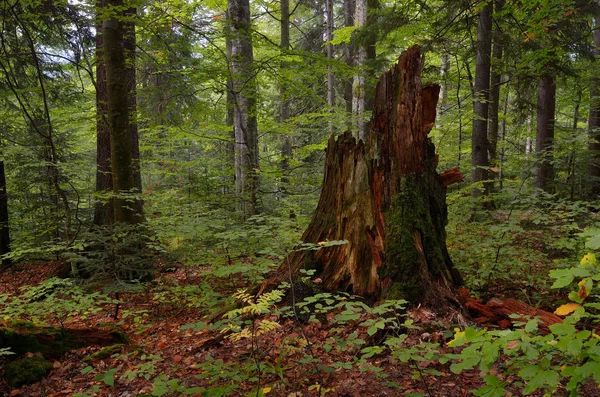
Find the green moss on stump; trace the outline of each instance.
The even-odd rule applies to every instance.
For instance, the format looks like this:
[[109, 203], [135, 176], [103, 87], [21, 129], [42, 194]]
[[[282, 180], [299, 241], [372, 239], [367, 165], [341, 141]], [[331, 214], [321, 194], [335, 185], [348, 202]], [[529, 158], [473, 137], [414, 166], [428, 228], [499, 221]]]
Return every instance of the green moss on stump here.
[[21, 386], [38, 382], [49, 373], [53, 366], [43, 358], [36, 356], [32, 356], [30, 357], [25, 357], [9, 363], [5, 365], [4, 372], [4, 378], [11, 387], [16, 388]]

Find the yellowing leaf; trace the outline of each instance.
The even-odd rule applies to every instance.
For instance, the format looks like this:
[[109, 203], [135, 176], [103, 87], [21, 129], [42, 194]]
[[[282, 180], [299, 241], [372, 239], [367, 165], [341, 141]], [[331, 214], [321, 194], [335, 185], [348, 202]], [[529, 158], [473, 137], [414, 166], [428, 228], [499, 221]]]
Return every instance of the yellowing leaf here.
[[568, 303], [558, 307], [554, 312], [554, 314], [561, 316], [565, 316], [575, 311], [580, 305], [576, 303]]
[[265, 387], [262, 389], [263, 393], [264, 394], [270, 393], [269, 392], [273, 389], [270, 387]]
[[327, 243], [329, 242], [325, 241], [321, 241], [316, 244], [323, 246], [322, 245], [328, 244]]
[[596, 264], [596, 259], [595, 254], [591, 253], [587, 253], [589, 254], [584, 255], [580, 262], [581, 265], [589, 264], [593, 265]]

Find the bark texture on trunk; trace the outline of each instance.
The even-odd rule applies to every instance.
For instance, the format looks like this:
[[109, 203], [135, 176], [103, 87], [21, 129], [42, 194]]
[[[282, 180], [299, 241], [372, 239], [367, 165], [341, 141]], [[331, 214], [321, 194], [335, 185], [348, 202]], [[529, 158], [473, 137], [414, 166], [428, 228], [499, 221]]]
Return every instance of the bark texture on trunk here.
[[[352, 91], [352, 112], [356, 119], [356, 130], [358, 139], [365, 140], [368, 133], [368, 124], [365, 119], [366, 102], [365, 89], [365, 78], [364, 65], [367, 58], [367, 50], [365, 44], [359, 44], [354, 50], [354, 65], [360, 68], [358, 74], [354, 77]], [[354, 23], [357, 28], [363, 28], [367, 22], [367, 0], [355, 0], [355, 6]]]
[[436, 172], [437, 160], [433, 145], [427, 135], [434, 125], [439, 86], [421, 87], [421, 76], [423, 58], [418, 47], [413, 47], [400, 57], [397, 65], [383, 75], [377, 87], [370, 133], [366, 141], [356, 140], [349, 131], [336, 139], [332, 136], [328, 142], [324, 178], [320, 200], [311, 223], [301, 239], [306, 243], [320, 244], [325, 241], [348, 240], [347, 244], [326, 247], [318, 250], [297, 250], [291, 253], [273, 276], [264, 282], [260, 291], [267, 290], [294, 275], [302, 268], [316, 269], [316, 277], [321, 278], [324, 289], [347, 291], [370, 298], [403, 298], [415, 302], [424, 300], [431, 301], [452, 294], [452, 289], [461, 283], [460, 276], [453, 266], [445, 245], [447, 216], [445, 197], [445, 183]]
[[[131, 101], [129, 97], [129, 93], [131, 74], [127, 72], [126, 51], [124, 41], [127, 33], [123, 19], [120, 15], [112, 15], [103, 22], [103, 53], [106, 71], [107, 105], [107, 117], [110, 134], [111, 169], [114, 197], [114, 221], [131, 224], [137, 223], [142, 220], [141, 214], [128, 196], [137, 192], [135, 172], [139, 172], [132, 149], [134, 144], [131, 133], [130, 124], [134, 119], [130, 114]], [[118, 7], [122, 5], [121, 0], [107, 0], [105, 5]]]
[[[591, 79], [590, 86], [590, 108], [588, 124], [590, 138], [589, 149], [591, 153], [591, 160], [588, 169], [588, 175], [590, 177], [592, 200], [600, 196], [600, 73], [596, 72], [596, 75]], [[594, 54], [597, 62], [600, 62], [600, 15], [596, 15], [594, 26]], [[600, 0], [598, 4], [600, 7]]]
[[556, 95], [556, 88], [555, 77], [551, 75], [545, 75], [540, 78], [538, 88], [536, 134], [536, 149], [537, 163], [535, 183], [535, 187], [539, 188], [551, 193], [553, 192], [553, 177], [554, 173], [553, 166], [553, 149]]
[[[110, 165], [110, 133], [107, 119], [108, 113], [106, 79], [106, 70], [104, 62], [103, 48], [102, 21], [97, 16], [96, 25], [96, 58], [97, 62], [96, 67], [96, 130], [97, 147], [96, 160], [96, 193], [106, 195], [112, 191], [112, 175]], [[114, 206], [112, 199], [108, 200], [102, 198], [96, 201], [93, 224], [97, 226], [108, 225], [114, 223]], [[104, 0], [97, 0], [97, 7], [98, 11], [104, 6]]]
[[[493, 33], [493, 45], [492, 58], [493, 64], [491, 68], [490, 79], [489, 111], [488, 140], [489, 163], [492, 168], [497, 168], [498, 164], [498, 151], [497, 149], [499, 137], [500, 86], [502, 80], [501, 65], [503, 53], [502, 40], [502, 35], [500, 30], [496, 28]], [[502, 11], [503, 1], [499, 1], [494, 4], [494, 13], [498, 14]], [[497, 174], [494, 170], [490, 169], [488, 177], [492, 182], [490, 184], [493, 188], [493, 182]]]
[[[489, 100], [491, 53], [491, 30], [492, 26], [491, 5], [487, 4], [480, 11], [477, 32], [477, 51], [474, 92], [475, 96], [473, 104], [474, 112], [472, 138], [472, 183], [488, 180], [488, 139], [487, 132]], [[473, 196], [478, 196], [482, 191], [478, 188], [473, 188]]]
[[234, 102], [235, 162], [235, 176], [236, 188], [240, 198], [240, 210], [245, 218], [258, 213], [258, 204], [257, 193], [259, 181], [258, 172], [259, 168], [256, 108], [256, 80], [254, 67], [252, 39], [250, 32], [251, 25], [249, 0], [230, 0], [228, 10], [231, 26], [232, 45], [231, 49], [232, 91]]
[[[111, 166], [111, 141], [108, 116], [108, 94], [104, 47], [104, 36], [102, 32], [102, 21], [97, 17], [96, 26], [97, 33], [96, 38], [96, 108], [97, 120], [96, 127], [97, 149], [96, 160], [97, 164], [96, 177], [96, 192], [107, 196], [113, 189], [113, 178]], [[121, 45], [124, 52], [125, 62], [125, 70], [121, 76], [126, 87], [127, 97], [128, 122], [131, 144], [133, 191], [139, 194], [142, 188], [139, 160], [139, 135], [135, 115], [137, 111], [135, 56], [136, 41], [135, 34], [135, 24], [132, 19], [136, 14], [135, 8], [130, 8], [123, 12], [122, 34], [123, 38]], [[93, 225], [98, 226], [109, 225], [115, 222], [114, 200], [102, 198], [96, 202], [95, 207]], [[137, 213], [139, 218], [143, 218], [143, 203], [141, 199], [136, 199], [131, 206]], [[96, 4], [98, 10], [105, 6], [107, 0], [98, 0]]]

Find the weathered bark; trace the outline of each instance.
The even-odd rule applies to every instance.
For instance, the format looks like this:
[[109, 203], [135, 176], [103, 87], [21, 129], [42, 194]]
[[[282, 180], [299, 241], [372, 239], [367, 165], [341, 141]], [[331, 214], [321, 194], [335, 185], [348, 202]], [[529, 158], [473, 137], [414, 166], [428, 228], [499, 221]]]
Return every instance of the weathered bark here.
[[[100, 197], [95, 205], [93, 224], [97, 226], [111, 225], [114, 221], [114, 204], [112, 198], [106, 198], [112, 190], [112, 177], [110, 165], [110, 131], [108, 127], [107, 117], [108, 113], [107, 100], [106, 75], [106, 69], [104, 63], [103, 47], [102, 22], [98, 15], [96, 18], [96, 87], [96, 146], [97, 150], [96, 157], [96, 193], [104, 197]], [[104, 6], [104, 0], [97, 0], [96, 6], [99, 11]]]
[[[139, 197], [129, 198], [124, 196], [138, 196], [141, 192], [141, 176], [139, 164], [139, 138], [135, 116], [136, 112], [135, 32], [135, 24], [133, 18], [136, 14], [135, 8], [129, 8], [120, 15], [110, 15], [109, 19], [102, 22], [102, 34], [98, 34], [96, 39], [98, 63], [96, 71], [97, 89], [96, 97], [97, 117], [97, 160], [96, 191], [100, 193], [113, 192], [115, 197], [107, 201], [97, 203], [95, 208], [94, 225], [106, 225], [115, 222], [136, 223], [143, 220], [143, 203]], [[120, 0], [102, 0], [97, 2], [98, 7], [123, 4]]]
[[541, 77], [538, 86], [537, 112], [536, 131], [536, 146], [537, 166], [536, 170], [535, 187], [542, 189], [548, 192], [553, 192], [553, 177], [554, 173], [553, 166], [553, 151], [554, 129], [555, 110], [556, 102], [556, 85], [554, 76], [549, 74]]
[[433, 86], [422, 88], [420, 75], [423, 65], [423, 58], [418, 47], [413, 47], [400, 57], [399, 64], [383, 75], [377, 87], [370, 133], [366, 140], [356, 140], [349, 131], [336, 139], [332, 136], [328, 143], [321, 197], [311, 223], [301, 239], [305, 242], [317, 245], [323, 241], [348, 240], [346, 244], [314, 250], [297, 250], [291, 253], [273, 276], [262, 285], [261, 291], [268, 290], [297, 272], [302, 268], [314, 268], [325, 289], [348, 291], [371, 298], [403, 298], [413, 301], [438, 299], [450, 295], [453, 288], [461, 283], [461, 277], [454, 268], [445, 245], [447, 214], [445, 199], [445, 187], [436, 171], [437, 161], [433, 145], [427, 136], [434, 123], [439, 87]]
[[517, 300], [511, 299], [492, 298], [484, 304], [482, 300], [472, 298], [468, 290], [460, 288], [458, 292], [458, 298], [461, 304], [466, 308], [473, 319], [473, 321], [481, 325], [495, 324], [502, 328], [507, 328], [518, 322], [522, 322], [534, 318], [539, 318], [539, 327], [543, 332], [547, 333], [550, 325], [564, 322], [560, 317], [552, 313], [536, 308]]
[[259, 181], [258, 140], [256, 109], [256, 80], [254, 68], [253, 51], [251, 34], [250, 9], [249, 0], [229, 0], [228, 10], [232, 40], [231, 66], [232, 70], [232, 93], [234, 97], [235, 163], [236, 188], [240, 198], [240, 209], [243, 216], [247, 217], [259, 213], [257, 193]]
[[[600, 195], [600, 73], [596, 72], [596, 75], [592, 77], [590, 84], [590, 109], [588, 123], [590, 142], [588, 147], [591, 154], [591, 159], [588, 168], [588, 175], [590, 179], [592, 199], [597, 199]], [[596, 63], [600, 61], [600, 15], [596, 15], [594, 26], [594, 54], [596, 59]], [[600, 0], [598, 4], [600, 7]]]
[[[492, 25], [491, 8], [491, 4], [487, 4], [480, 10], [477, 31], [477, 52], [474, 89], [475, 97], [473, 103], [474, 110], [472, 140], [472, 182], [477, 183], [488, 179], [488, 138], [487, 134], [490, 79], [491, 51], [491, 31]], [[481, 195], [481, 191], [477, 186], [472, 191], [473, 196]]]

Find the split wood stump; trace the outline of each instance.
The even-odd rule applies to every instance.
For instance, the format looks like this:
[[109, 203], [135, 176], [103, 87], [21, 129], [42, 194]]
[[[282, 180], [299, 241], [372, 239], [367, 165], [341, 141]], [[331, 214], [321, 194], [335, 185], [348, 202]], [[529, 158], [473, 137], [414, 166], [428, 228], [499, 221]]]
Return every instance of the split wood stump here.
[[434, 124], [440, 86], [422, 86], [421, 75], [424, 59], [418, 47], [413, 47], [401, 56], [396, 66], [382, 76], [377, 86], [369, 137], [365, 142], [356, 140], [350, 132], [329, 139], [326, 154], [324, 178], [319, 202], [310, 224], [302, 237], [303, 242], [317, 244], [324, 241], [347, 240], [346, 244], [314, 250], [294, 250], [284, 261], [276, 272], [262, 284], [259, 293], [264, 292], [295, 276], [300, 269], [315, 269], [324, 289], [350, 292], [375, 300], [383, 298], [398, 299], [436, 304], [443, 297], [454, 298], [454, 290], [462, 281], [447, 252], [445, 227], [447, 223], [446, 188], [449, 184], [463, 180], [459, 170], [450, 170], [440, 176], [436, 171], [437, 161], [434, 146], [428, 136]]

